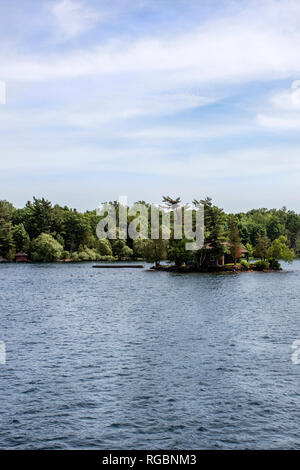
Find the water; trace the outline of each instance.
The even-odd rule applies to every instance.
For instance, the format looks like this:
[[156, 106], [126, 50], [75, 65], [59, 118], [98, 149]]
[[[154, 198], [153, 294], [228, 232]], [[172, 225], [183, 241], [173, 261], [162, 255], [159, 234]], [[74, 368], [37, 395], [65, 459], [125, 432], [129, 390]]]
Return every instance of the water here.
[[90, 264], [58, 264], [0, 265], [0, 339], [6, 342], [7, 358], [6, 365], [0, 365], [0, 448], [15, 449], [134, 449], [221, 449], [300, 448], [299, 426], [300, 422], [300, 366], [291, 362], [292, 342], [300, 337], [300, 261], [296, 261], [285, 273], [253, 273], [221, 275], [199, 274], [180, 275], [142, 270], [93, 270]]

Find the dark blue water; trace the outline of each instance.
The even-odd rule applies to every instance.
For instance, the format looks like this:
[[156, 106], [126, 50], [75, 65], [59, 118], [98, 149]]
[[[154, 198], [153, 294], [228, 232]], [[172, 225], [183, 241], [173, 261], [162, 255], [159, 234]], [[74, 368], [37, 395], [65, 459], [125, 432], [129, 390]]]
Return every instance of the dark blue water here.
[[145, 448], [182, 449], [300, 448], [300, 366], [291, 362], [292, 342], [300, 337], [300, 261], [296, 261], [285, 273], [249, 273], [233, 275], [178, 275], [140, 270], [93, 270], [90, 264], [0, 265], [0, 339], [6, 343], [7, 365], [0, 365], [0, 447], [12, 449], [78, 449], [82, 448], [119, 449]]

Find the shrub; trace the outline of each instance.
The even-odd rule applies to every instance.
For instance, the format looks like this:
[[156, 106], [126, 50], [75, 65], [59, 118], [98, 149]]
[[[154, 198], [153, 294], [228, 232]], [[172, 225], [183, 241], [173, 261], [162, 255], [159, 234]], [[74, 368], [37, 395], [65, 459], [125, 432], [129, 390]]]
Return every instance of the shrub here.
[[87, 247], [80, 247], [80, 251], [76, 252], [73, 253], [72, 256], [73, 261], [95, 261], [100, 258], [100, 256], [95, 249], [91, 249]]
[[68, 259], [70, 255], [68, 251], [66, 250], [65, 250], [62, 252], [61, 259]]
[[242, 259], [240, 262], [240, 264], [244, 270], [249, 270], [250, 266], [250, 265], [246, 260]]
[[268, 257], [275, 260], [279, 260], [280, 259], [287, 262], [291, 263], [294, 259], [295, 255], [294, 256], [294, 251], [293, 249], [288, 247], [288, 241], [286, 237], [284, 236], [280, 236], [280, 237], [274, 240], [268, 251]]
[[268, 269], [270, 265], [268, 261], [264, 260], [259, 260], [261, 261], [257, 261], [254, 265], [257, 270], [261, 271], [265, 269]]
[[63, 252], [63, 248], [61, 244], [50, 235], [45, 233], [41, 233], [32, 243], [32, 252], [31, 256], [34, 261], [44, 261], [48, 262], [60, 260]]
[[112, 249], [110, 241], [107, 239], [101, 239], [97, 240], [97, 246], [96, 246], [98, 253], [102, 256], [112, 256]]
[[98, 256], [97, 261], [106, 261], [110, 262], [113, 261], [117, 261], [117, 257], [109, 256]]
[[278, 271], [281, 267], [280, 262], [279, 264], [278, 260], [272, 258], [268, 260], [271, 268], [274, 269], [278, 269]]

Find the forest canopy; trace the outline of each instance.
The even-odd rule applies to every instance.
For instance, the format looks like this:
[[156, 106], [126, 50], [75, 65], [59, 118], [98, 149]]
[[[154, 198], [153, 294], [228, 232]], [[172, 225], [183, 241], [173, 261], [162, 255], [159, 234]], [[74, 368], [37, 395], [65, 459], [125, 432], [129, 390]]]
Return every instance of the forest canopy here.
[[[126, 259], [145, 259], [158, 263], [163, 260], [168, 260], [178, 264], [189, 262], [200, 262], [202, 254], [185, 251], [185, 240], [175, 240], [172, 229], [169, 241], [162, 238], [157, 240], [145, 239], [99, 239], [96, 234], [96, 227], [101, 217], [97, 215], [96, 210], [83, 213], [71, 208], [54, 204], [43, 198], [34, 197], [32, 201], [28, 201], [24, 208], [15, 208], [9, 201], [0, 200], [0, 258], [13, 261], [17, 252], [25, 252], [32, 261], [43, 261], [47, 262], [68, 259], [75, 261], [111, 260]], [[210, 198], [193, 201], [204, 205], [205, 240], [205, 248], [208, 244], [213, 253], [221, 253], [225, 242], [229, 243], [229, 251], [235, 260], [240, 245], [248, 251], [250, 258], [257, 258], [263, 261], [283, 259], [290, 262], [300, 250], [300, 215], [284, 207], [280, 209], [270, 209], [262, 208], [234, 214], [227, 214], [220, 208], [213, 204]], [[181, 202], [180, 197], [173, 199], [167, 196], [162, 199], [166, 209], [160, 208], [160, 212], [178, 206]], [[119, 201], [110, 202], [119, 211]], [[128, 215], [128, 223], [133, 217]], [[146, 202], [138, 201], [148, 207]], [[144, 222], [150, 226], [150, 220]]]

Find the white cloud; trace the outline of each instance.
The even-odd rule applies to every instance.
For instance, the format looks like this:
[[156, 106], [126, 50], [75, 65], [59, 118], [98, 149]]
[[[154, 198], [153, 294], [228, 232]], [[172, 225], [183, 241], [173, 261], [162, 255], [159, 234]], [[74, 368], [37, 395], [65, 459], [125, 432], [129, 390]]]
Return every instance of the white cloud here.
[[[72, 174], [80, 173], [92, 178], [107, 172], [127, 176], [121, 180], [125, 183], [134, 175], [144, 175], [152, 189], [157, 192], [156, 182], [161, 176], [170, 187], [173, 181], [181, 181], [182, 191], [189, 191], [192, 186], [197, 189], [196, 180], [218, 181], [218, 189], [224, 180], [239, 182], [244, 178], [253, 179], [245, 189], [252, 196], [256, 178], [275, 179], [285, 172], [300, 175], [300, 153], [296, 145], [285, 144], [280, 147], [271, 142], [269, 129], [287, 129], [297, 131], [300, 127], [300, 110], [295, 100], [300, 99], [299, 88], [288, 89], [275, 94], [253, 111], [256, 95], [254, 90], [251, 110], [245, 108], [244, 103], [249, 101], [244, 88], [234, 85], [267, 80], [269, 88], [277, 79], [300, 79], [300, 2], [291, 0], [254, 2], [250, 0], [226, 9], [227, 13], [209, 14], [209, 20], [199, 19], [199, 26], [175, 31], [157, 27], [152, 37], [144, 23], [138, 24], [137, 33], [120, 28], [106, 26], [106, 33], [80, 39], [81, 48], [73, 47], [78, 41], [60, 45], [59, 40], [75, 38], [87, 31], [103, 18], [102, 13], [91, 9], [88, 3], [80, 0], [64, 0], [54, 4], [47, 31], [53, 27], [53, 16], [56, 20], [56, 31], [60, 36], [54, 48], [48, 36], [41, 49], [36, 41], [23, 45], [2, 44], [0, 59], [1, 78], [8, 82], [8, 104], [0, 109], [0, 149], [2, 174], [12, 178], [24, 174], [33, 175], [47, 190], [47, 178], [60, 176], [66, 195], [72, 186]], [[209, 109], [206, 117], [204, 107], [219, 103]], [[230, 101], [231, 91], [238, 92]], [[111, 187], [118, 192], [112, 180]]]
[[96, 24], [100, 18], [100, 14], [97, 12], [87, 7], [82, 3], [76, 1], [70, 0], [62, 0], [52, 6], [52, 12], [56, 20], [57, 25], [64, 36], [68, 38], [72, 38], [81, 34], [93, 28]]
[[257, 114], [257, 121], [261, 126], [277, 130], [294, 130], [300, 128], [300, 89], [297, 83], [293, 82], [290, 89], [278, 92], [272, 95], [269, 99], [266, 112]]
[[262, 126], [276, 130], [296, 130], [300, 129], [300, 114], [292, 117], [288, 115], [283, 116], [265, 115], [261, 114], [257, 116], [258, 123]]
[[[44, 80], [110, 74], [135, 73], [158, 73], [167, 82], [187, 83], [193, 80], [199, 83], [221, 82], [243, 82], [260, 79], [277, 79], [300, 73], [300, 35], [299, 31], [300, 19], [300, 4], [290, 1], [280, 2], [265, 2], [254, 11], [250, 8], [222, 19], [213, 19], [187, 34], [162, 33], [161, 36], [144, 38], [128, 41], [113, 39], [86, 49], [50, 54], [46, 58], [29, 56], [7, 56], [3, 62], [4, 79], [21, 80]], [[98, 13], [93, 12], [70, 0], [64, 0], [54, 7], [60, 26], [69, 37], [79, 34], [95, 24]], [[285, 12], [282, 4], [284, 3], [289, 14]]]

